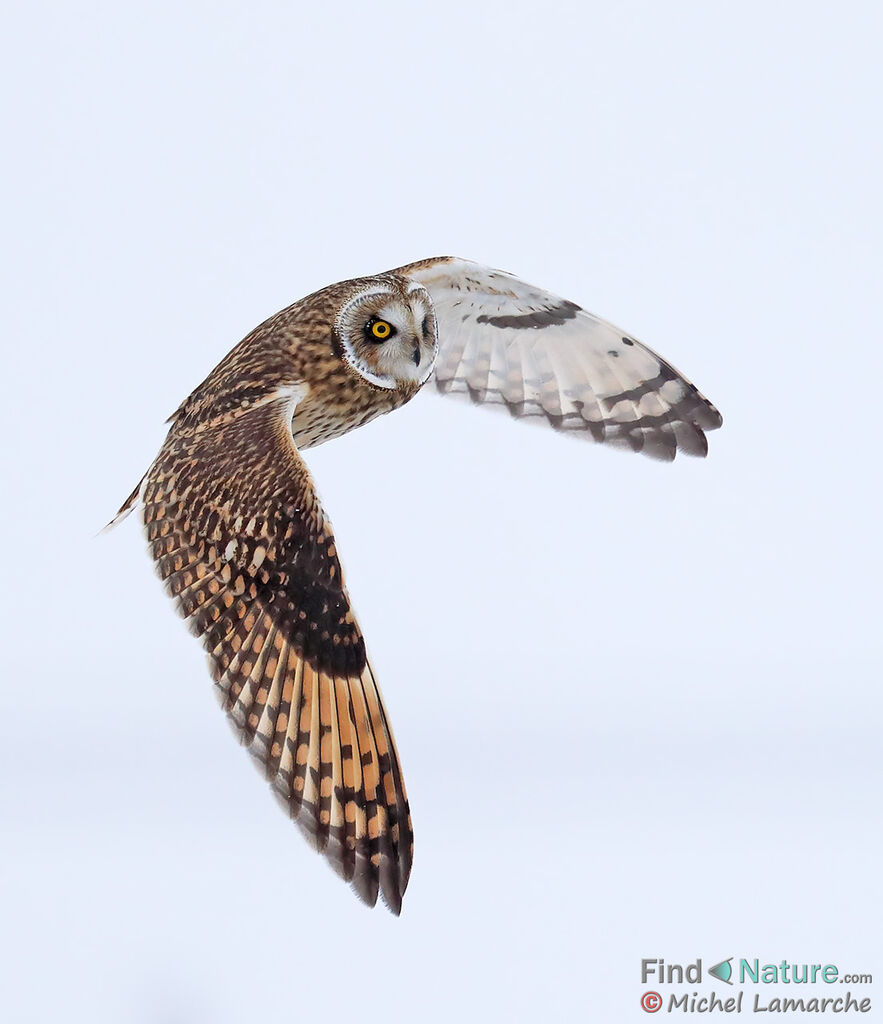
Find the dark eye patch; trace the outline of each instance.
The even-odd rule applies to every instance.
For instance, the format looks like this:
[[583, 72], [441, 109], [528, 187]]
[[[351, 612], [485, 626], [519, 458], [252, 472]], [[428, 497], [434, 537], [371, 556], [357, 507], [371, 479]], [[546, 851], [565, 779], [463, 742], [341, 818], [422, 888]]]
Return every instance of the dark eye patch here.
[[377, 317], [371, 317], [365, 324], [364, 329], [364, 333], [367, 340], [375, 344], [382, 344], [394, 336], [397, 332], [396, 328], [387, 321]]

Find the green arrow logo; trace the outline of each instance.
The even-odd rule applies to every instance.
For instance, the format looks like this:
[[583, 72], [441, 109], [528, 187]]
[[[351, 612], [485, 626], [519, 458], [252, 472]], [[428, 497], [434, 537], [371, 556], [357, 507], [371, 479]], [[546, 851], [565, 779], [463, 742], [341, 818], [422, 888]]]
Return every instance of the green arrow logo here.
[[731, 957], [711, 967], [708, 972], [710, 975], [727, 984], [733, 985], [732, 978], [732, 966], [731, 962], [733, 958]]

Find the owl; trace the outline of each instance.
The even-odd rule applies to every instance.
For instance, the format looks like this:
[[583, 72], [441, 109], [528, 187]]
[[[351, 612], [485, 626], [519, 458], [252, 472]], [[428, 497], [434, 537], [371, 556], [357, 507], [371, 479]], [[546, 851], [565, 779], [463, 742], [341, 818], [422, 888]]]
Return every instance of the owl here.
[[115, 518], [120, 519], [140, 503], [151, 553], [169, 594], [206, 648], [218, 698], [238, 734], [296, 825], [365, 902], [373, 907], [379, 897], [398, 915], [412, 866], [413, 836], [408, 800], [390, 721], [347, 591], [335, 540], [301, 451], [346, 433], [409, 402], [430, 380], [442, 395], [450, 395], [579, 437], [672, 461], [678, 450], [701, 457], [708, 451], [705, 432], [721, 426], [720, 413], [679, 372], [634, 337], [569, 302], [510, 275], [463, 259], [445, 256], [325, 287], [272, 316], [236, 345], [170, 418], [170, 429], [158, 456]]

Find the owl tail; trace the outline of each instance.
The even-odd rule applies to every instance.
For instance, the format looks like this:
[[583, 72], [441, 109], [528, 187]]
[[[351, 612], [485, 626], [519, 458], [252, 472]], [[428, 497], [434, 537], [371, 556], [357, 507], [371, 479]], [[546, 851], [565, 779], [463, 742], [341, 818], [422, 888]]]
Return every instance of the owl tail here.
[[104, 533], [108, 532], [129, 516], [138, 503], [146, 484], [147, 474], [145, 474], [111, 520], [99, 533]]

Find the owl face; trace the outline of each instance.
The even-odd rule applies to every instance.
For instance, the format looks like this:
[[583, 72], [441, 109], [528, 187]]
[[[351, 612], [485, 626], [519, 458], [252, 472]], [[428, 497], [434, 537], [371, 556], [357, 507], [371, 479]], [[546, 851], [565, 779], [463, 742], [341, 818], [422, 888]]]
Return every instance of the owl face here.
[[334, 323], [335, 342], [347, 363], [362, 377], [374, 386], [389, 390], [403, 388], [418, 388], [426, 381], [433, 369], [438, 348], [436, 318], [430, 297], [423, 287], [415, 283], [379, 278], [365, 283], [342, 307]]

